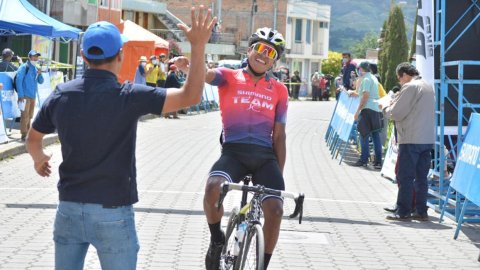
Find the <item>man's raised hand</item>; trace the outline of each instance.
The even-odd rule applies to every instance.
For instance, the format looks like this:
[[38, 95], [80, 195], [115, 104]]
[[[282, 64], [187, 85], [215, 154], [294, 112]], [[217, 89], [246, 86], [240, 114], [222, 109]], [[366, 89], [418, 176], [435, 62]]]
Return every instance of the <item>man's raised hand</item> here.
[[191, 27], [189, 28], [182, 24], [176, 25], [181, 29], [182, 29], [192, 46], [201, 45], [205, 45], [209, 41], [212, 31], [213, 26], [217, 20], [216, 16], [211, 20], [212, 12], [209, 8], [205, 17], [204, 14], [204, 6], [200, 4], [199, 10], [198, 19], [197, 21], [196, 11], [195, 7], [192, 7], [191, 12]]

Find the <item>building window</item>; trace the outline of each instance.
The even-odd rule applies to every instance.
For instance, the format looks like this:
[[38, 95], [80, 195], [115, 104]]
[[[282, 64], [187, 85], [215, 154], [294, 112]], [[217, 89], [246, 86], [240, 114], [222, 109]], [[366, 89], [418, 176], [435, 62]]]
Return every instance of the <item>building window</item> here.
[[320, 28], [323, 28], [328, 29], [328, 22], [320, 22], [319, 25]]
[[105, 7], [108, 8], [109, 6], [109, 0], [99, 0], [99, 4], [101, 7]]
[[295, 32], [295, 43], [302, 43], [302, 19], [296, 19]]
[[309, 20], [307, 20], [306, 29], [306, 43], [309, 44], [311, 43], [311, 21]]
[[121, 0], [112, 0], [112, 9], [119, 10], [121, 10]]
[[125, 20], [135, 21], [134, 20], [134, 15], [133, 11], [125, 11]]

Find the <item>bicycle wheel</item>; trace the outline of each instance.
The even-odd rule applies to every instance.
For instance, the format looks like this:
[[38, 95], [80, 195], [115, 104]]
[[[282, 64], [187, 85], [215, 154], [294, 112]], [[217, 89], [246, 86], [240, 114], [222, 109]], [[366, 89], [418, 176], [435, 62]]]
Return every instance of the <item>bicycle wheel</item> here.
[[235, 262], [233, 254], [234, 245], [235, 241], [235, 230], [237, 222], [238, 214], [238, 208], [234, 207], [231, 212], [228, 221], [225, 234], [225, 244], [222, 250], [221, 261], [221, 269], [224, 270], [232, 269]]
[[235, 267], [239, 266], [239, 268], [234, 268], [241, 270], [264, 270], [264, 239], [262, 227], [258, 223], [250, 228], [245, 235], [244, 239], [238, 259], [237, 258], [238, 262]]

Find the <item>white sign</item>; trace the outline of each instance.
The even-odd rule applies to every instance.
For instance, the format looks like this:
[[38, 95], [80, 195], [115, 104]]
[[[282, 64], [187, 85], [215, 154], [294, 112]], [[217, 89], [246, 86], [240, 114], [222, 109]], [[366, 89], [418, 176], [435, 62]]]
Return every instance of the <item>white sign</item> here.
[[8, 142], [8, 138], [6, 132], [5, 124], [1, 108], [1, 101], [0, 104], [0, 143], [4, 143]]
[[384, 177], [391, 178], [389, 179], [396, 180], [395, 167], [397, 161], [398, 151], [398, 145], [395, 139], [394, 130], [393, 128], [392, 130], [387, 150], [385, 155], [384, 162], [382, 167], [381, 174]]
[[433, 0], [418, 0], [417, 34], [416, 35], [416, 66], [422, 77], [424, 79], [432, 85], [432, 88], [434, 85], [434, 38], [433, 33], [434, 29], [433, 4]]

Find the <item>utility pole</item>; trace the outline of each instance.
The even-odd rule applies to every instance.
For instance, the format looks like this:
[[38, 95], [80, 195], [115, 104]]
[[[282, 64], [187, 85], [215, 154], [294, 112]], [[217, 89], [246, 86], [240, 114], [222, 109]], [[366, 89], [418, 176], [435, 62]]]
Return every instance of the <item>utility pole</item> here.
[[251, 22], [250, 28], [251, 30], [250, 29], [250, 34], [253, 34], [254, 32], [254, 24], [255, 14], [257, 11], [257, 0], [252, 0], [251, 18], [250, 22]]
[[394, 4], [394, 0], [391, 0], [391, 9], [393, 9]]

